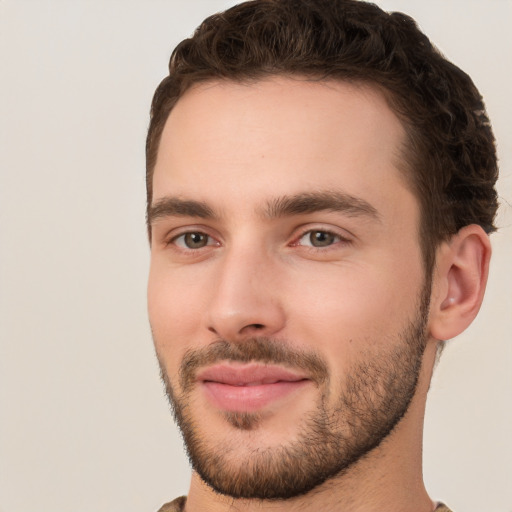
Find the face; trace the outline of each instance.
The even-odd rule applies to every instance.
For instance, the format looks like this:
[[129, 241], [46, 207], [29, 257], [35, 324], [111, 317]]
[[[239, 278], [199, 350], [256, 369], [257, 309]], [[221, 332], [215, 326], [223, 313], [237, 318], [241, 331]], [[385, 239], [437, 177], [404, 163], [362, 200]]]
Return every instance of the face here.
[[415, 391], [426, 341], [425, 331], [429, 294], [424, 275], [418, 235], [419, 219], [418, 204], [398, 170], [404, 134], [402, 126], [379, 93], [367, 87], [338, 82], [313, 82], [288, 78], [275, 78], [247, 85], [227, 82], [204, 84], [187, 92], [174, 108], [165, 126], [154, 173], [154, 196], [150, 211], [152, 247], [149, 287], [149, 316], [162, 374], [195, 471], [216, 491], [236, 497], [282, 499], [306, 493], [326, 480], [345, 473], [386, 438], [406, 412]]

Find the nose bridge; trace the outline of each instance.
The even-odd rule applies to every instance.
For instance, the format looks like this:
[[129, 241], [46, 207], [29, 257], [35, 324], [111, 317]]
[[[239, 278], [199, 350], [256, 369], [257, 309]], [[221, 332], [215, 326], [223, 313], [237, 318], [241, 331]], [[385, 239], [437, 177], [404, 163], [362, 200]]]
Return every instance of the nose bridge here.
[[272, 336], [284, 326], [284, 314], [280, 303], [276, 284], [277, 276], [277, 267], [274, 256], [262, 245], [251, 241], [240, 241], [225, 248], [221, 260], [216, 281], [216, 287], [213, 291], [207, 319], [208, 329], [224, 339], [236, 341], [241, 338], [253, 335], [259, 335]]

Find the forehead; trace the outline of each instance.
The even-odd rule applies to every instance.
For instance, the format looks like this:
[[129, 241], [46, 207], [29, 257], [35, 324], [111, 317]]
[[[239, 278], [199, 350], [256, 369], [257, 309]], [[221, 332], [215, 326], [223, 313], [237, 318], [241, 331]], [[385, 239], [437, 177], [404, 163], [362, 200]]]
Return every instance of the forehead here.
[[314, 81], [301, 78], [274, 77], [252, 83], [212, 82], [193, 87], [179, 100], [171, 113], [163, 130], [153, 178], [154, 202], [167, 195], [182, 196], [197, 195], [194, 199], [215, 200], [215, 196], [233, 197], [253, 198], [302, 193], [309, 190], [341, 188], [344, 192], [355, 195], [366, 195], [368, 200], [382, 189], [405, 185], [398, 169], [405, 137], [403, 126], [378, 90], [366, 85], [335, 81]]

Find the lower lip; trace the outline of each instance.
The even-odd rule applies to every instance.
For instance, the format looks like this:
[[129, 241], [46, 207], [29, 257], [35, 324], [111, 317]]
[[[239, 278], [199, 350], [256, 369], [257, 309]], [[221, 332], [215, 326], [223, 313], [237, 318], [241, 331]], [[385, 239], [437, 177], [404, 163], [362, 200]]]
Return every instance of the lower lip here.
[[225, 411], [234, 412], [255, 412], [274, 402], [284, 398], [305, 386], [310, 381], [306, 380], [298, 381], [280, 381], [275, 383], [250, 386], [235, 386], [216, 382], [206, 381], [202, 383], [210, 400], [217, 407]]

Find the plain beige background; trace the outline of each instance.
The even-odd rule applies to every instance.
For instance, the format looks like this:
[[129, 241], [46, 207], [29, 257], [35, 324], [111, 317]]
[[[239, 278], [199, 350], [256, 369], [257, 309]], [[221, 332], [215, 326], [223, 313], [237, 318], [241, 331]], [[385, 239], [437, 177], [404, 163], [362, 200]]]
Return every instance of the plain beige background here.
[[[144, 226], [144, 141], [152, 92], [165, 73], [170, 50], [208, 14], [235, 3], [227, 0], [4, 0], [0, 2], [1, 34], [0, 288], [0, 512], [113, 512], [153, 512], [165, 501], [188, 491], [189, 470], [160, 385], [147, 320], [145, 298], [148, 252]], [[388, 10], [402, 10], [414, 16], [446, 55], [471, 74], [485, 97], [498, 141], [502, 176], [498, 187], [504, 204], [499, 217], [500, 232], [492, 237], [495, 251], [487, 297], [477, 322], [463, 335], [450, 343], [434, 378], [428, 406], [425, 440], [425, 478], [432, 497], [446, 501], [456, 512], [512, 512], [512, 206], [512, 74], [512, 0], [384, 0], [379, 3]]]

